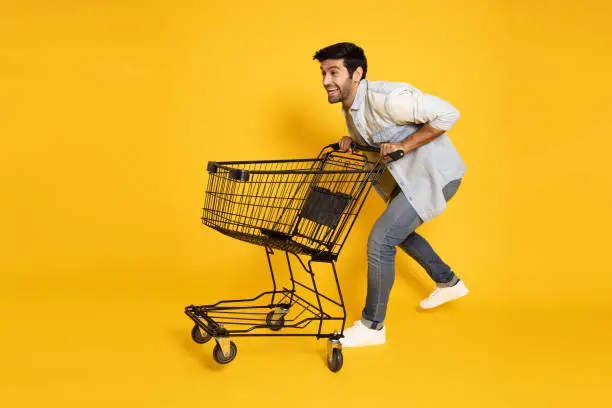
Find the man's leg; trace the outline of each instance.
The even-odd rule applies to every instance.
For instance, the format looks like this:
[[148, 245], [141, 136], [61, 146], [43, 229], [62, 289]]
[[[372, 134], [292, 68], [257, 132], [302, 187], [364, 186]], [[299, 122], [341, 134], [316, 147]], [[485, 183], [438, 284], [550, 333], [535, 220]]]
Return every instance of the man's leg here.
[[390, 203], [375, 224], [370, 234], [368, 242], [368, 285], [366, 303], [362, 313], [362, 319], [352, 327], [345, 330], [344, 337], [341, 341], [344, 347], [353, 347], [380, 344], [385, 343], [385, 329], [383, 323], [386, 313], [388, 301], [395, 276], [395, 264], [396, 246], [405, 240], [407, 236], [417, 228], [422, 222], [413, 208], [401, 192]]
[[400, 248], [417, 262], [422, 267], [423, 267], [432, 280], [440, 287], [447, 286], [453, 286], [459, 279], [451, 269], [438, 255], [427, 241], [422, 236], [413, 231], [403, 242], [399, 244]]
[[[426, 308], [431, 308], [466, 295], [468, 291], [465, 285], [451, 269], [438, 255], [424, 238], [415, 232], [413, 232], [398, 246], [421, 265], [426, 271], [431, 278], [437, 285], [436, 290], [426, 299], [421, 302], [421, 307]], [[448, 184], [443, 191], [446, 201], [449, 201], [456, 192], [460, 184], [460, 180], [456, 180]]]

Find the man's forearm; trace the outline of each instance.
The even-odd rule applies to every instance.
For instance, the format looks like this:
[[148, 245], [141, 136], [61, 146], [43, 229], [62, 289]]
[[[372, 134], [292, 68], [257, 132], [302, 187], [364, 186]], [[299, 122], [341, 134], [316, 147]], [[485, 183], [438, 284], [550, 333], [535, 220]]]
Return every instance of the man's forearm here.
[[402, 142], [403, 149], [406, 153], [415, 149], [427, 143], [445, 133], [444, 130], [437, 129], [428, 124], [425, 124], [416, 132], [411, 135]]

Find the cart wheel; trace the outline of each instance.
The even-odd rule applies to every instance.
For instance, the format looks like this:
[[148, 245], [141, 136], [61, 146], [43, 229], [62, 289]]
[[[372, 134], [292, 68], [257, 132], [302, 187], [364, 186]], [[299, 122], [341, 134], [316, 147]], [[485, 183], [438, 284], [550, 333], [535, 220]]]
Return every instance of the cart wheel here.
[[266, 323], [271, 330], [276, 331], [280, 330], [284, 325], [284, 316], [282, 316], [276, 320], [274, 322], [273, 320], [275, 312], [276, 311], [272, 311], [267, 314], [266, 321]]
[[202, 344], [204, 344], [211, 340], [212, 336], [211, 336], [207, 333], [202, 333], [202, 331], [198, 325], [196, 324], [193, 328], [191, 332], [192, 339], [197, 343]]
[[343, 364], [343, 359], [342, 350], [340, 349], [333, 349], [330, 357], [328, 357], [328, 368], [333, 372], [337, 372], [342, 368]]
[[219, 344], [216, 344], [213, 350], [213, 357], [217, 363], [222, 364], [226, 364], [232, 361], [235, 357], [237, 353], [237, 348], [234, 342], [230, 341], [230, 354], [226, 357], [223, 352]]

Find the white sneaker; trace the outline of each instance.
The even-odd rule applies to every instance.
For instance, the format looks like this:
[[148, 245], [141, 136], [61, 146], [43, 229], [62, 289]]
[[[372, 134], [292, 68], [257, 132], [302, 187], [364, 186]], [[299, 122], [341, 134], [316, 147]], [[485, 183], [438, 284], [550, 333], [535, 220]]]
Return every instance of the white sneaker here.
[[340, 339], [340, 341], [343, 347], [360, 347], [365, 346], [380, 345], [386, 343], [386, 329], [385, 325], [381, 330], [377, 330], [368, 328], [359, 320], [354, 323], [352, 327], [345, 329], [343, 333], [344, 337]]
[[464, 296], [468, 294], [468, 290], [463, 281], [459, 281], [457, 284], [451, 287], [438, 287], [431, 293], [429, 297], [420, 302], [421, 308], [426, 309], [430, 309], [441, 305], [445, 303], [459, 298]]

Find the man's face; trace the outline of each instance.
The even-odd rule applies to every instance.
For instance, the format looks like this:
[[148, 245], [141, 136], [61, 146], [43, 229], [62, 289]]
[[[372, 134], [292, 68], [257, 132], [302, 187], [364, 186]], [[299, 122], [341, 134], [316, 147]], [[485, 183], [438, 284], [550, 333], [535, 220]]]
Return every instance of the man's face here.
[[350, 96], [352, 89], [352, 79], [347, 70], [342, 59], [329, 59], [321, 62], [320, 66], [322, 74], [323, 85], [327, 92], [328, 96], [328, 102], [333, 103], [342, 102]]

